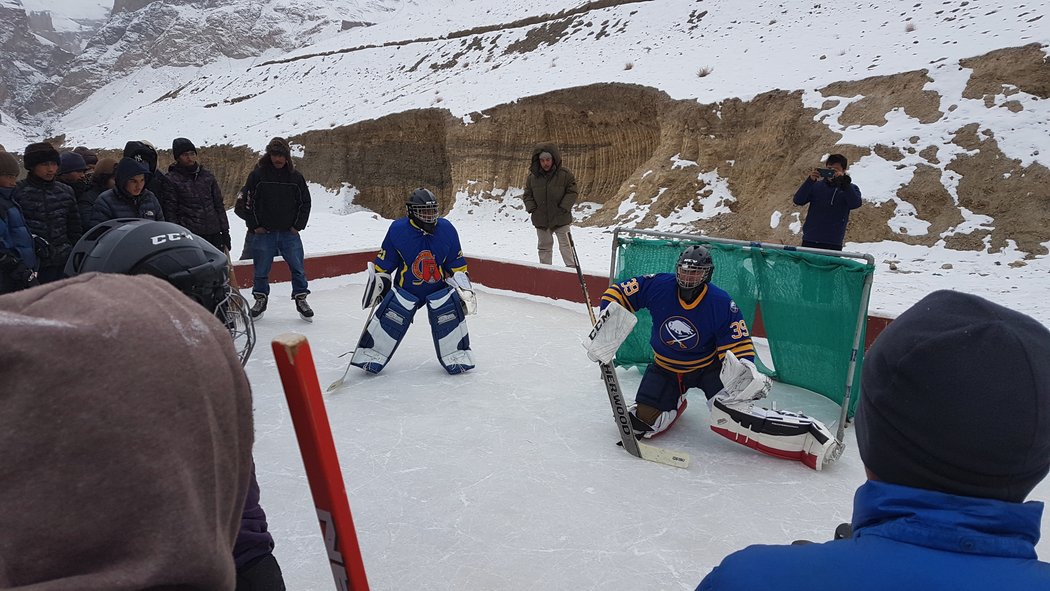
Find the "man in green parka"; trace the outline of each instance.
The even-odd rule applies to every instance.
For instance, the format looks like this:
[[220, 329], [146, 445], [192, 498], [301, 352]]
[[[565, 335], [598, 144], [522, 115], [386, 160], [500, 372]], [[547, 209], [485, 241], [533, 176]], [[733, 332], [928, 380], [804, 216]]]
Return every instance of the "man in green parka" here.
[[575, 266], [572, 251], [569, 242], [569, 232], [572, 221], [572, 209], [578, 195], [575, 177], [568, 169], [563, 167], [561, 155], [557, 148], [550, 144], [542, 144], [533, 149], [530, 170], [525, 183], [523, 198], [526, 210], [531, 216], [531, 220], [537, 231], [539, 261], [543, 264], [552, 264], [552, 252], [554, 236], [557, 236], [560, 252], [565, 265], [571, 267]]

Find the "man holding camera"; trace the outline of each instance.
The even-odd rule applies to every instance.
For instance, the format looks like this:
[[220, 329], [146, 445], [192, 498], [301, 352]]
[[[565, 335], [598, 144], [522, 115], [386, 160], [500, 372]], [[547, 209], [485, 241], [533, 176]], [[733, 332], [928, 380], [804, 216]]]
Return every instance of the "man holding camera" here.
[[861, 192], [846, 172], [848, 165], [847, 159], [842, 154], [831, 154], [826, 161], [826, 168], [814, 168], [794, 195], [793, 202], [797, 205], [809, 205], [803, 228], [803, 237], [802, 246], [807, 247], [841, 251], [850, 211], [861, 206]]

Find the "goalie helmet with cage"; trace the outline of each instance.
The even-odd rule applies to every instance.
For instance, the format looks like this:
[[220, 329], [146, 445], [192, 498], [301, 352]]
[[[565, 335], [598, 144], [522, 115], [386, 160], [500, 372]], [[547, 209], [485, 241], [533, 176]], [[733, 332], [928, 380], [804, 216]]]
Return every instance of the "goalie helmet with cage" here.
[[439, 217], [439, 205], [436, 197], [430, 190], [423, 188], [417, 188], [411, 193], [406, 201], [407, 210], [409, 216], [415, 223], [428, 232], [433, 232]]
[[690, 246], [681, 253], [676, 265], [676, 277], [678, 285], [684, 289], [690, 290], [698, 288], [711, 280], [714, 268], [713, 260], [707, 248], [700, 246]]
[[228, 262], [226, 255], [182, 226], [173, 223], [136, 219], [117, 219], [104, 222], [87, 231], [74, 246], [68, 260], [65, 273], [70, 276], [91, 272], [152, 275], [168, 282], [216, 315], [229, 330], [242, 364], [247, 362], [255, 343], [254, 325], [248, 312], [249, 306], [242, 296], [230, 286]]

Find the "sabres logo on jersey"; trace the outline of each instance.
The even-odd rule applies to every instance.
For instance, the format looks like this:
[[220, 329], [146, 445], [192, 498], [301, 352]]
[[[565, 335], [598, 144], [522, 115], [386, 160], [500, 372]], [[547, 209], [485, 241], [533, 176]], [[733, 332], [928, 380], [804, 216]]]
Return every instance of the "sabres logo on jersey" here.
[[672, 316], [666, 320], [660, 328], [660, 335], [661, 339], [666, 345], [683, 350], [691, 349], [697, 346], [699, 342], [699, 332], [696, 328], [687, 318], [680, 316]]
[[441, 280], [441, 271], [434, 256], [430, 250], [422, 250], [416, 257], [411, 266], [412, 273], [415, 279], [414, 284], [419, 285], [425, 283], [435, 283]]

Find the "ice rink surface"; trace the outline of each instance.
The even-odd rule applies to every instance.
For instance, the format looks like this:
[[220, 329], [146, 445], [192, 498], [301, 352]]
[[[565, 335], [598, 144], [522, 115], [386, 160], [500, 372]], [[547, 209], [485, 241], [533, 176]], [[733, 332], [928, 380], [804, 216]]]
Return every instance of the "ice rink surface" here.
[[[672, 430], [652, 443], [690, 453], [692, 465], [684, 470], [635, 459], [613, 444], [618, 436], [597, 366], [587, 359], [580, 342], [590, 325], [584, 305], [480, 288], [478, 315], [467, 317], [477, 368], [463, 375], [448, 376], [437, 362], [424, 309], [420, 311], [388, 367], [376, 377], [353, 367], [345, 388], [324, 395], [371, 589], [379, 591], [422, 590], [691, 590], [727, 554], [750, 544], [830, 539], [835, 526], [851, 518], [853, 490], [865, 480], [852, 429], [846, 430], [847, 451], [839, 461], [820, 473], [796, 463], [767, 457], [718, 436], [708, 429], [708, 413], [700, 391], [691, 391], [689, 408]], [[316, 323], [304, 323], [295, 312], [288, 283], [274, 284], [267, 315], [257, 324], [259, 341], [247, 369], [254, 391], [256, 430], [255, 457], [264, 505], [289, 590], [333, 589], [334, 585], [269, 340], [282, 332], [299, 332], [309, 337], [322, 389], [341, 376], [349, 357], [336, 358], [354, 346], [368, 312], [360, 309], [363, 274], [310, 282]], [[826, 399], [787, 385], [777, 383], [771, 398], [779, 408], [804, 411], [827, 422], [834, 432], [839, 408]], [[620, 368], [619, 379], [630, 402], [642, 375]], [[1050, 483], [1044, 481], [1030, 498], [1050, 499]], [[1037, 546], [1044, 560], [1050, 553], [1050, 541]], [[1050, 519], [1044, 516], [1043, 531], [1050, 531]]]

